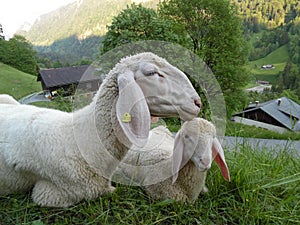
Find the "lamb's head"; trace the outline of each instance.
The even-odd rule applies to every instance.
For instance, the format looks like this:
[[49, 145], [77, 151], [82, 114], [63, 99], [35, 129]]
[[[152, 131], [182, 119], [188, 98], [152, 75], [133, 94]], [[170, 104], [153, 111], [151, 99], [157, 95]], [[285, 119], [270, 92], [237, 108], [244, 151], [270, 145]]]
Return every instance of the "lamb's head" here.
[[182, 126], [180, 130], [175, 137], [175, 141], [173, 153], [173, 182], [175, 182], [177, 178], [179, 170], [186, 164], [188, 160], [191, 160], [199, 171], [204, 171], [208, 170], [211, 166], [213, 158], [219, 167], [224, 178], [229, 181], [230, 177], [223, 150], [220, 143], [216, 137], [216, 130], [213, 124], [205, 119], [199, 118], [194, 118], [193, 120], [185, 122]]
[[165, 60], [152, 53], [148, 52], [124, 58], [114, 68], [111, 72], [117, 74], [119, 93], [117, 104], [117, 116], [122, 128], [125, 132], [131, 142], [137, 144], [139, 139], [146, 140], [149, 131], [150, 115], [156, 117], [179, 117], [185, 121], [191, 120], [198, 115], [201, 105], [200, 98], [189, 80], [183, 72], [170, 64]]

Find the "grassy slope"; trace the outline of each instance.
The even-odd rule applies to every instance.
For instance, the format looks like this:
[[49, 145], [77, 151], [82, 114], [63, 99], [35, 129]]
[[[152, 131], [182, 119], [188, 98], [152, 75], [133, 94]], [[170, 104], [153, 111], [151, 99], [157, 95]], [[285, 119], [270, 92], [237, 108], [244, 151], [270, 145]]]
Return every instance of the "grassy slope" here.
[[0, 94], [7, 94], [11, 95], [17, 99], [21, 99], [20, 98], [37, 91], [41, 91], [41, 83], [36, 81], [36, 77], [26, 73], [22, 72], [7, 65], [0, 63]]
[[[265, 57], [254, 61], [249, 62], [247, 68], [250, 72], [250, 73], [256, 77], [256, 79], [271, 81], [271, 82], [275, 80], [276, 79], [279, 72], [283, 70], [289, 58], [287, 48], [287, 46], [282, 46], [269, 54]], [[262, 70], [259, 68], [263, 65], [266, 65], [269, 64], [273, 64], [275, 67], [275, 69], [266, 70]]]

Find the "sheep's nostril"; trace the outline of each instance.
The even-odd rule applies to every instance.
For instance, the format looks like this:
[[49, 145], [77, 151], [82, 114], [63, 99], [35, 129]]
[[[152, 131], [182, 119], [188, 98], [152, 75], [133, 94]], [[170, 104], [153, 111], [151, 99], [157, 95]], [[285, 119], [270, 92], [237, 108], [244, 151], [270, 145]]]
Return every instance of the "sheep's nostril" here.
[[195, 105], [199, 107], [200, 109], [202, 106], [202, 104], [200, 100], [196, 99], [197, 100], [194, 100]]

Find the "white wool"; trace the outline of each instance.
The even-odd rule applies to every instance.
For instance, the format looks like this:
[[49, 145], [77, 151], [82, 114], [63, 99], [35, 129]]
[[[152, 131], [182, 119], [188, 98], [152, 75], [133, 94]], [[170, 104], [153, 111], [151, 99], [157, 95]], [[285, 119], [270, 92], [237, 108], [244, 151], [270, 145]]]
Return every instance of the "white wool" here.
[[21, 104], [11, 96], [6, 94], [0, 94], [0, 104], [14, 104], [16, 105]]
[[[172, 184], [172, 175], [170, 171], [172, 166], [172, 159], [174, 144], [174, 138], [167, 128], [161, 126], [151, 130], [152, 136], [150, 136], [146, 146], [145, 147], [151, 148], [152, 146], [156, 146], [154, 149], [146, 151], [135, 151], [130, 149], [123, 160], [123, 164], [120, 164], [115, 173], [120, 177], [127, 177], [127, 180], [133, 179], [136, 185], [141, 184], [147, 193], [154, 199], [172, 199], [190, 202], [196, 200], [201, 192], [207, 192], [208, 190], [205, 185], [207, 171], [199, 171], [194, 162], [190, 159], [179, 172], [177, 180]], [[184, 123], [179, 132], [185, 135], [189, 135], [195, 142], [199, 144], [195, 151], [195, 153], [203, 154], [204, 151], [211, 155], [211, 142], [207, 142], [208, 139], [213, 140], [216, 134], [215, 126], [209, 121], [200, 118], [196, 118], [188, 122]], [[152, 174], [147, 171], [143, 171], [142, 166], [157, 165], [157, 163], [166, 159], [165, 167], [159, 168], [155, 174]], [[127, 165], [137, 161], [141, 171], [137, 172], [133, 175], [133, 171], [129, 169]], [[158, 176], [162, 180], [151, 184], [144, 183], [146, 182], [157, 179]], [[189, 151], [188, 149], [184, 149], [184, 151]]]
[[[110, 178], [119, 161], [123, 158], [132, 143], [130, 140], [139, 140], [131, 130], [136, 129], [147, 135], [147, 128], [139, 127], [140, 122], [135, 124], [120, 122], [117, 117], [118, 109], [116, 103], [127, 95], [118, 95], [121, 89], [117, 83], [121, 83], [125, 87], [123, 81], [130, 81], [135, 90], [141, 89], [145, 94], [147, 90], [158, 97], [145, 100], [145, 96], [136, 96], [138, 104], [133, 106], [141, 122], [150, 123], [150, 116], [144, 113], [149, 111], [155, 116], [182, 116], [189, 120], [196, 116], [198, 109], [194, 102], [201, 100], [186, 77], [181, 71], [167, 63], [166, 61], [151, 53], [142, 53], [121, 60], [108, 74], [94, 98], [91, 104], [73, 113], [27, 105], [11, 104], [0, 104], [0, 195], [27, 191], [33, 188], [32, 195], [33, 201], [42, 206], [66, 207], [82, 200], [95, 198], [106, 192], [113, 192], [115, 188], [111, 186]], [[147, 64], [147, 68], [154, 68], [165, 75], [164, 79], [156, 75], [143, 74], [143, 64]], [[159, 99], [170, 99], [171, 103], [180, 106], [175, 111]], [[170, 93], [162, 93], [164, 83], [168, 85]], [[173, 100], [172, 91], [183, 98]], [[179, 90], [174, 84], [178, 80], [183, 88]], [[132, 115], [132, 122], [137, 118]]]

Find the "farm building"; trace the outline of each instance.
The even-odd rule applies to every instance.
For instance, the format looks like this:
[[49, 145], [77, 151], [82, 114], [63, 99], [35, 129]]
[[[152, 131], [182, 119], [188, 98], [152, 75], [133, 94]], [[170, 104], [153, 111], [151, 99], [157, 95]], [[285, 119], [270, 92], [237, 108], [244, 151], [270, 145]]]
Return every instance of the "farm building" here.
[[232, 119], [233, 121], [264, 128], [278, 132], [282, 133], [286, 131], [300, 131], [300, 105], [290, 99], [286, 97], [282, 97], [282, 98], [262, 103], [256, 102], [253, 104], [251, 104], [243, 111], [233, 115]]
[[270, 64], [266, 65], [262, 65], [261, 68], [262, 69], [274, 69], [275, 68], [274, 65]]
[[45, 95], [49, 94], [49, 95], [53, 96], [53, 92], [60, 89], [63, 89], [66, 95], [72, 95], [75, 88], [80, 84], [80, 88], [87, 90], [91, 92], [97, 91], [104, 77], [96, 74], [96, 70], [92, 66], [86, 65], [82, 65], [80, 66], [75, 66], [59, 68], [46, 69], [40, 70], [36, 81], [40, 81]]

